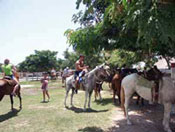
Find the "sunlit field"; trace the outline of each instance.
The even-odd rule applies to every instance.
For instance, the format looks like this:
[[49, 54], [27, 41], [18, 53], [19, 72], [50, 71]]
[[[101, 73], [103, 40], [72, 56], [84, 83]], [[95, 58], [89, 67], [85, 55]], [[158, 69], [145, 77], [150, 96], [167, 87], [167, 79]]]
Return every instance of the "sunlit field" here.
[[[23, 82], [21, 83], [22, 87], [23, 108], [20, 112], [19, 107], [19, 102], [17, 96], [14, 101], [15, 102], [14, 106], [15, 110], [12, 112], [10, 109], [10, 100], [9, 96], [5, 96], [3, 100], [0, 103], [1, 108], [0, 111], [0, 132], [75, 132], [79, 131], [86, 132], [94, 132], [96, 131], [101, 132], [107, 130], [108, 127], [112, 125], [112, 118], [115, 106], [112, 103], [112, 96], [106, 83], [103, 87], [104, 91], [102, 93], [103, 101], [94, 101], [94, 93], [92, 96], [92, 101], [91, 106], [92, 110], [89, 110], [85, 112], [83, 111], [84, 99], [84, 91], [79, 91], [74, 97], [74, 104], [75, 108], [65, 108], [63, 102], [64, 102], [65, 90], [62, 86], [61, 82], [57, 80], [58, 81], [49, 81], [49, 92], [51, 97], [50, 102], [42, 103], [42, 92], [40, 87], [41, 85], [39, 81]], [[66, 104], [70, 106], [70, 95]]]

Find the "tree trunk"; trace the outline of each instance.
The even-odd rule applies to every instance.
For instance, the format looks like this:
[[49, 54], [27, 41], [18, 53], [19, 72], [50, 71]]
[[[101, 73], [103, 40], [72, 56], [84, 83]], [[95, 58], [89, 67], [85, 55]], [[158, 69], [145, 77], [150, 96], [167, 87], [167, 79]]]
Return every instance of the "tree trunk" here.
[[165, 56], [162, 57], [165, 58], [166, 61], [168, 66], [168, 69], [171, 69], [170, 62], [170, 58]]

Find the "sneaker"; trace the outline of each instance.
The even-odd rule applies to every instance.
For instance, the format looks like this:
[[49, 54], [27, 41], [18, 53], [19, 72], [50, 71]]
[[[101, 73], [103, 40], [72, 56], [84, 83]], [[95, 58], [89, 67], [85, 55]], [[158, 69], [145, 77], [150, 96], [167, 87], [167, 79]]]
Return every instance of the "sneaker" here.
[[81, 76], [79, 79], [79, 83], [81, 83], [83, 80]]

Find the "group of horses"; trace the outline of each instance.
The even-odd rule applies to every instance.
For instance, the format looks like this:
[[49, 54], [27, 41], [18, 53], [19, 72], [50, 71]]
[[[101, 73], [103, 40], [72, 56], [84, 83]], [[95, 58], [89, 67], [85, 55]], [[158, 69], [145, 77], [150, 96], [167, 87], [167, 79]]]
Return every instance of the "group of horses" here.
[[[110, 82], [112, 83], [113, 95], [113, 99], [115, 103], [115, 95], [117, 94], [119, 102], [124, 111], [124, 115], [126, 116], [127, 123], [128, 125], [132, 124], [129, 118], [128, 111], [129, 103], [134, 93], [135, 94], [136, 93], [141, 97], [146, 100], [151, 101], [155, 103], [163, 104], [164, 106], [164, 111], [163, 124], [164, 130], [168, 132], [172, 132], [169, 125], [170, 115], [172, 105], [175, 104], [175, 83], [171, 76], [166, 76], [155, 67], [154, 67], [149, 70], [144, 72], [145, 73], [138, 72], [134, 69], [128, 69], [122, 70], [118, 69], [113, 72], [112, 71], [109, 66], [105, 65], [107, 64], [103, 64], [99, 66], [98, 66], [89, 72], [84, 75], [84, 79], [81, 85], [85, 91], [85, 95], [84, 110], [86, 111], [87, 100], [88, 102], [88, 107], [90, 110], [91, 96], [93, 91], [97, 84], [97, 82]], [[16, 83], [12, 80], [4, 79], [0, 79], [0, 102], [4, 96], [5, 95], [10, 95], [11, 103], [11, 109], [13, 109], [13, 97], [11, 94]], [[72, 107], [73, 105], [73, 98], [76, 90], [75, 83], [74, 75], [72, 75], [66, 79], [66, 93], [64, 103], [65, 107], [68, 107], [66, 102], [70, 90], [72, 90], [71, 97], [71, 101], [70, 103]], [[20, 91], [20, 87], [16, 90], [16, 94], [19, 98], [20, 102], [20, 110], [22, 107], [22, 103]], [[98, 85], [102, 85], [101, 83]]]
[[[103, 65], [98, 66], [94, 69], [85, 75], [83, 84], [82, 85], [85, 91], [85, 95], [84, 110], [86, 110], [87, 97], [88, 99], [89, 97], [88, 108], [90, 108], [90, 104], [92, 92], [93, 92], [93, 88], [96, 87], [96, 82], [110, 82], [112, 83], [113, 95], [113, 99], [115, 103], [115, 96], [117, 93], [119, 101], [119, 102], [124, 111], [124, 115], [126, 116], [127, 123], [128, 125], [132, 124], [129, 118], [128, 111], [129, 103], [132, 97], [135, 93], [139, 96], [146, 100], [150, 101], [150, 102], [162, 104], [164, 105], [164, 109], [163, 126], [165, 131], [168, 132], [172, 132], [172, 131], [169, 126], [171, 108], [174, 103], [175, 105], [175, 85], [173, 80], [170, 76], [166, 76], [155, 67], [154, 67], [149, 70], [142, 72], [138, 72], [134, 69], [117, 70], [117, 72], [113, 73], [112, 73], [110, 68], [107, 66], [103, 64]], [[75, 89], [75, 83], [73, 75], [66, 79], [66, 94], [64, 104], [66, 108], [67, 106], [66, 102], [68, 95], [69, 92], [72, 88], [71, 101], [71, 106], [73, 106], [73, 98]]]

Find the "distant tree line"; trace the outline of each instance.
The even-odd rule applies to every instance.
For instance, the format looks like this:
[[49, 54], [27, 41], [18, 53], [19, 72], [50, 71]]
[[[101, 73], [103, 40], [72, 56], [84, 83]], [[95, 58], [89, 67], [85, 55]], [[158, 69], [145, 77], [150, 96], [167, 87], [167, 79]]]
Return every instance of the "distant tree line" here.
[[[62, 70], [67, 67], [74, 69], [75, 67], [75, 63], [78, 59], [80, 54], [75, 52], [69, 52], [68, 49], [63, 53], [64, 58], [65, 59], [57, 58], [57, 54], [58, 52], [47, 50], [43, 50], [41, 51], [35, 50], [34, 54], [27, 56], [23, 62], [19, 63], [17, 67], [18, 67], [19, 71], [26, 72], [48, 72], [52, 70], [50, 69], [54, 69], [53, 68], [58, 71]], [[93, 68], [97, 65], [102, 63], [103, 58], [102, 55], [97, 55], [91, 56], [85, 56], [85, 63], [88, 65], [92, 68]]]

